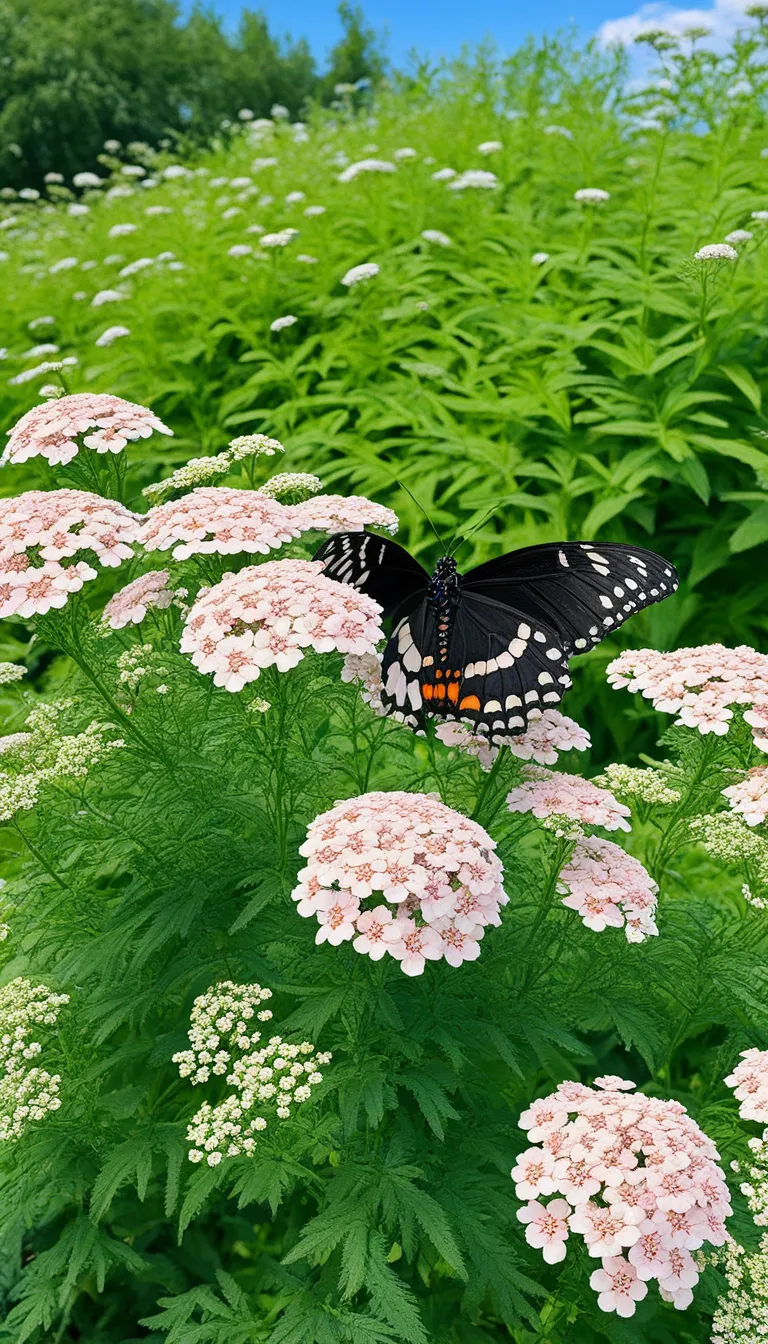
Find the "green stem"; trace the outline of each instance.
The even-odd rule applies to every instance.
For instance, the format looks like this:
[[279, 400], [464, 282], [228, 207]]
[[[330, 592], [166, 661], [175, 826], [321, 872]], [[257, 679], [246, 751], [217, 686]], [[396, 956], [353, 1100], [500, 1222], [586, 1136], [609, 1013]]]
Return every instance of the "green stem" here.
[[41, 866], [58, 885], [65, 891], [69, 890], [68, 886], [58, 874], [50, 865], [42, 853], [23, 831], [18, 820], [14, 819], [12, 824], [20, 838]]

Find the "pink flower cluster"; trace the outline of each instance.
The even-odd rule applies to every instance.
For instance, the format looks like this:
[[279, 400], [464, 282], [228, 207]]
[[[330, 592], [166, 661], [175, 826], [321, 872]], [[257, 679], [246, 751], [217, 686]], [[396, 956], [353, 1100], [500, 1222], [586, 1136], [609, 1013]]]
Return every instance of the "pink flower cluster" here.
[[[691, 1253], [708, 1242], [718, 1247], [728, 1239], [724, 1221], [732, 1211], [716, 1148], [677, 1101], [660, 1100], [632, 1092], [635, 1084], [613, 1076], [596, 1079], [594, 1089], [575, 1082], [563, 1082], [553, 1094], [535, 1101], [518, 1121], [534, 1145], [521, 1154], [512, 1172], [518, 1198], [529, 1202], [517, 1214], [526, 1227], [526, 1239], [550, 1264], [564, 1260], [569, 1233], [582, 1235], [590, 1256], [601, 1259], [602, 1267], [591, 1274], [590, 1285], [597, 1292], [599, 1309], [629, 1318], [647, 1293], [649, 1280], [657, 1280], [662, 1297], [681, 1310], [690, 1305], [699, 1274]], [[541, 1198], [558, 1195], [546, 1205]]]
[[743, 718], [753, 729], [754, 745], [768, 752], [768, 657], [745, 645], [730, 649], [718, 643], [666, 652], [636, 650], [624, 652], [607, 667], [607, 678], [612, 687], [640, 691], [659, 711], [678, 714], [676, 723], [698, 729], [700, 733], [722, 736], [728, 732], [733, 715], [732, 705], [748, 706]]
[[494, 852], [495, 843], [481, 826], [430, 796], [403, 792], [375, 792], [342, 802], [314, 819], [300, 853], [308, 860], [293, 894], [300, 915], [316, 917], [319, 927], [315, 942], [336, 945], [351, 939], [355, 950], [379, 961], [386, 953], [398, 960], [405, 975], [421, 975], [426, 961], [444, 958], [452, 967], [478, 957], [485, 926], [500, 924], [499, 910], [508, 900], [502, 886], [503, 867]]
[[173, 559], [182, 560], [196, 554], [214, 554], [229, 555], [238, 553], [265, 554], [300, 536], [300, 529], [292, 520], [290, 510], [257, 491], [219, 486], [201, 486], [178, 499], [168, 501], [149, 510], [143, 522], [141, 539], [147, 551], [172, 551]]
[[393, 534], [398, 531], [399, 521], [393, 510], [361, 496], [319, 495], [289, 507], [294, 524], [303, 532], [313, 530], [324, 532], [361, 531], [367, 526], [374, 526]]
[[214, 674], [214, 684], [234, 692], [258, 678], [262, 668], [274, 665], [283, 673], [302, 661], [306, 647], [319, 653], [336, 652], [362, 654], [372, 651], [382, 636], [379, 605], [365, 594], [325, 576], [322, 563], [287, 559], [269, 562], [224, 575], [219, 583], [198, 596], [187, 617], [180, 646], [201, 672]]
[[610, 791], [599, 787], [590, 781], [574, 775], [549, 771], [535, 765], [524, 767], [524, 782], [511, 791], [506, 798], [510, 812], [529, 813], [538, 818], [562, 816], [585, 825], [599, 826], [608, 830], [631, 830], [627, 818], [631, 815], [628, 807], [618, 801]]
[[588, 750], [591, 744], [589, 734], [572, 719], [552, 708], [530, 717], [526, 731], [516, 736], [496, 736], [492, 745], [485, 736], [473, 733], [469, 725], [458, 720], [441, 720], [436, 727], [436, 735], [446, 746], [458, 748], [479, 759], [484, 769], [489, 769], [502, 746], [507, 746], [512, 754], [520, 759], [549, 765], [557, 763], [559, 753], [571, 750]]
[[115, 567], [133, 554], [133, 544], [139, 536], [138, 519], [118, 502], [85, 491], [61, 489], [52, 491], [30, 491], [15, 497], [0, 500], [0, 617], [15, 615], [26, 617], [64, 606], [70, 593], [81, 589], [84, 582], [98, 577], [90, 560], [93, 555], [102, 567]]
[[166, 570], [146, 572], [118, 591], [106, 604], [103, 615], [103, 621], [113, 629], [121, 629], [130, 624], [139, 624], [150, 609], [167, 609], [171, 604], [173, 592], [170, 586], [170, 573]]
[[768, 815], [768, 767], [755, 767], [749, 771], [741, 781], [724, 789], [723, 794], [728, 800], [732, 811], [741, 815], [749, 826], [756, 826], [762, 823]]
[[742, 1119], [756, 1121], [763, 1124], [768, 1124], [768, 1051], [752, 1048], [741, 1052], [741, 1061], [725, 1080], [726, 1085], [734, 1089], [734, 1095], [740, 1102], [739, 1113]]
[[624, 928], [628, 942], [641, 942], [659, 932], [655, 921], [658, 887], [642, 864], [614, 842], [595, 836], [584, 836], [577, 841], [572, 856], [560, 873], [561, 888], [569, 893], [563, 897], [563, 905], [577, 911], [587, 928], [600, 933], [607, 927]]
[[40, 403], [34, 407], [19, 420], [11, 431], [0, 464], [20, 463], [37, 456], [45, 457], [50, 464], [65, 465], [74, 459], [80, 450], [79, 437], [83, 436], [83, 444], [99, 453], [117, 453], [123, 450], [129, 441], [151, 437], [153, 431], [172, 436], [171, 431], [149, 409], [109, 394], [79, 393]]

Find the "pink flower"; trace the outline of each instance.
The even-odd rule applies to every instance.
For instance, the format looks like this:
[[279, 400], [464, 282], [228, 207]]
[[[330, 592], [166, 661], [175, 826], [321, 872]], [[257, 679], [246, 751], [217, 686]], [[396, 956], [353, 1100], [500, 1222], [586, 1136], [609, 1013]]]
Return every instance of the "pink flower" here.
[[539, 818], [562, 815], [586, 825], [597, 825], [609, 830], [622, 829], [629, 832], [630, 826], [626, 820], [631, 811], [608, 791], [578, 776], [549, 771], [536, 766], [524, 767], [525, 782], [514, 789], [507, 795], [507, 805], [511, 812], [530, 813]]
[[644, 1299], [648, 1291], [646, 1283], [639, 1279], [636, 1268], [621, 1256], [613, 1256], [604, 1258], [602, 1268], [593, 1272], [590, 1278], [590, 1285], [598, 1294], [598, 1305], [603, 1312], [616, 1312], [619, 1316], [627, 1318], [635, 1315], [636, 1303]]
[[0, 617], [15, 614], [27, 616], [64, 605], [69, 594], [97, 576], [92, 560], [105, 567], [114, 567], [133, 555], [133, 544], [139, 535], [136, 517], [117, 502], [85, 491], [63, 489], [51, 491], [30, 491], [13, 498], [0, 500]]
[[293, 506], [288, 506], [293, 524], [301, 531], [339, 532], [344, 531], [362, 531], [368, 526], [374, 526], [393, 534], [397, 532], [399, 524], [398, 516], [390, 509], [360, 496], [318, 495]]
[[768, 1051], [751, 1048], [741, 1052], [741, 1061], [724, 1080], [727, 1086], [733, 1088], [736, 1099], [740, 1101], [739, 1114], [742, 1119], [768, 1124]]
[[181, 560], [195, 554], [265, 554], [300, 536], [300, 530], [292, 520], [290, 509], [254, 490], [238, 489], [221, 486], [201, 486], [178, 499], [170, 500], [149, 510], [143, 521], [141, 539], [147, 551], [163, 551], [171, 549], [174, 559]]
[[386, 953], [399, 961], [405, 974], [422, 974], [426, 960], [444, 957], [453, 967], [477, 958], [485, 926], [499, 922], [499, 908], [508, 901], [502, 885], [503, 868], [494, 853], [495, 843], [480, 826], [430, 796], [394, 792], [372, 793], [342, 802], [314, 819], [300, 852], [307, 861], [293, 895], [301, 914], [315, 914], [318, 907], [317, 892], [332, 890], [359, 902], [382, 897], [396, 908], [396, 919], [381, 902], [363, 910], [357, 919], [355, 948], [377, 960]]
[[519, 1155], [516, 1165], [512, 1168], [511, 1175], [516, 1184], [516, 1197], [522, 1200], [535, 1200], [541, 1195], [552, 1195], [557, 1188], [554, 1177], [555, 1169], [555, 1159], [549, 1152], [534, 1146]]
[[742, 816], [748, 825], [753, 826], [761, 824], [768, 815], [768, 767], [756, 767], [748, 771], [741, 781], [722, 790], [725, 797], [729, 799], [731, 810]]
[[318, 945], [327, 940], [333, 947], [355, 936], [355, 922], [360, 912], [359, 903], [347, 894], [330, 892], [319, 897], [316, 904], [319, 927], [315, 940]]
[[120, 629], [129, 624], [139, 624], [150, 609], [163, 610], [170, 606], [173, 596], [170, 586], [170, 573], [166, 570], [147, 572], [118, 591], [105, 606], [102, 620], [113, 629]]
[[527, 1224], [525, 1238], [528, 1244], [534, 1248], [542, 1250], [543, 1259], [549, 1264], [557, 1263], [565, 1259], [568, 1234], [568, 1218], [571, 1208], [564, 1199], [555, 1199], [546, 1206], [538, 1202], [532, 1202], [519, 1210], [517, 1216], [520, 1221]]
[[501, 747], [506, 745], [512, 754], [524, 760], [533, 760], [542, 764], [555, 764], [559, 753], [570, 750], [586, 750], [591, 746], [589, 736], [575, 721], [552, 708], [531, 716], [525, 733], [514, 736], [495, 736], [493, 743], [481, 735], [473, 733], [470, 726], [460, 720], [442, 720], [436, 727], [436, 734], [446, 746], [460, 749], [478, 758], [484, 769], [489, 770]]
[[626, 927], [625, 932], [629, 941], [641, 941], [649, 934], [658, 933], [654, 918], [656, 910], [658, 887], [641, 863], [613, 842], [594, 836], [585, 836], [578, 840], [569, 861], [560, 873], [560, 884], [568, 893], [563, 899], [563, 904], [577, 911], [588, 928], [599, 933], [607, 927]]
[[52, 465], [65, 465], [75, 458], [82, 444], [100, 453], [122, 451], [129, 441], [150, 437], [154, 431], [171, 436], [171, 432], [149, 409], [109, 394], [79, 393], [44, 402], [28, 411], [9, 432], [9, 439], [0, 464], [20, 463], [36, 456], [43, 456]]
[[399, 961], [403, 972], [410, 976], [422, 975], [427, 960], [439, 960], [443, 955], [443, 941], [440, 935], [434, 928], [427, 925], [418, 926], [412, 919], [397, 918], [386, 932], [389, 953]]
[[521, 1119], [521, 1125], [542, 1140], [541, 1147], [528, 1148], [512, 1176], [520, 1181], [517, 1192], [519, 1198], [535, 1197], [542, 1182], [566, 1203], [569, 1232], [582, 1236], [590, 1254], [602, 1258], [604, 1267], [591, 1275], [590, 1285], [598, 1291], [600, 1309], [629, 1316], [646, 1292], [645, 1282], [656, 1279], [661, 1293], [680, 1308], [689, 1304], [698, 1273], [689, 1253], [707, 1243], [720, 1246], [726, 1240], [725, 1219], [731, 1212], [724, 1176], [717, 1165], [717, 1149], [688, 1116], [681, 1104], [645, 1096], [623, 1079], [609, 1075], [598, 1079], [595, 1090], [575, 1082], [562, 1083], [549, 1097], [537, 1099]]
[[631, 691], [639, 691], [662, 712], [678, 714], [677, 722], [696, 729], [703, 734], [726, 735], [733, 720], [733, 706], [745, 706], [744, 719], [752, 727], [755, 745], [768, 751], [768, 657], [745, 645], [732, 649], [718, 644], [661, 652], [650, 650], [626, 651], [607, 667], [608, 682], [615, 688], [625, 687]]
[[[326, 578], [319, 563], [283, 559], [225, 574], [222, 580], [199, 596], [187, 616], [180, 646], [200, 672], [213, 673], [215, 684], [234, 691], [258, 678], [263, 667], [276, 666], [281, 673], [294, 667], [304, 658], [304, 649], [361, 653], [371, 650], [382, 637], [379, 605], [352, 587]], [[233, 680], [231, 674], [233, 657], [240, 662]]]
[[393, 920], [392, 912], [382, 904], [372, 909], [365, 910], [357, 919], [357, 927], [358, 935], [354, 940], [353, 945], [356, 951], [368, 955], [372, 960], [377, 961], [384, 957], [388, 950], [385, 935]]

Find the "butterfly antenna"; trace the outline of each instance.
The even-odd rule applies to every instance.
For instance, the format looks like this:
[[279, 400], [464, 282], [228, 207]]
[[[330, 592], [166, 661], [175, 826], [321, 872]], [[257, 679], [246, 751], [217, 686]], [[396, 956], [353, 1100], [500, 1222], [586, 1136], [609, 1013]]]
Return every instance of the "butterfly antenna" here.
[[491, 518], [496, 510], [496, 504], [490, 508], [490, 509], [467, 533], [462, 536], [455, 539], [452, 543], [448, 554], [454, 556], [458, 551], [471, 537], [477, 531]]
[[434, 533], [442, 549], [444, 555], [450, 554], [444, 542], [427, 512], [409, 488], [399, 478], [395, 478], [397, 485], [406, 492], [424, 516], [428, 524]]

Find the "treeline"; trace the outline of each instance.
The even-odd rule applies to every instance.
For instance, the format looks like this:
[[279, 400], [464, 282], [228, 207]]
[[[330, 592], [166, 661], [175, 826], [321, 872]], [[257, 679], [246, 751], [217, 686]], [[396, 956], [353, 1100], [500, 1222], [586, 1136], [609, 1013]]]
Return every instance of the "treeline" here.
[[198, 7], [184, 20], [173, 0], [0, 0], [0, 186], [39, 186], [47, 172], [60, 172], [67, 178], [79, 170], [93, 168], [106, 140], [143, 141], [153, 145], [166, 138], [203, 143], [243, 107], [265, 117], [276, 102], [296, 117], [313, 100], [332, 102], [337, 84], [379, 79], [385, 63], [374, 33], [366, 27], [361, 11], [345, 1], [338, 6], [344, 33], [330, 55], [329, 70], [321, 75], [306, 40], [275, 37], [261, 12], [244, 10], [236, 33], [227, 33], [216, 13]]

